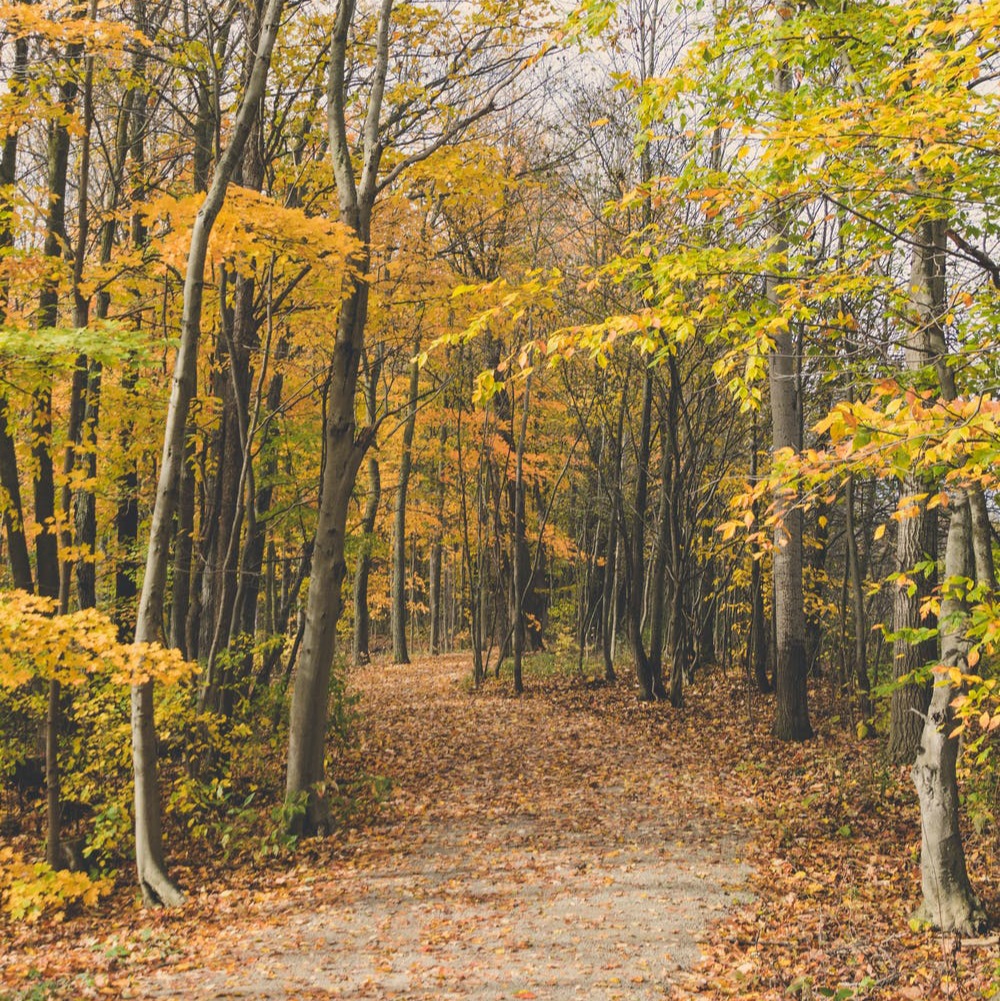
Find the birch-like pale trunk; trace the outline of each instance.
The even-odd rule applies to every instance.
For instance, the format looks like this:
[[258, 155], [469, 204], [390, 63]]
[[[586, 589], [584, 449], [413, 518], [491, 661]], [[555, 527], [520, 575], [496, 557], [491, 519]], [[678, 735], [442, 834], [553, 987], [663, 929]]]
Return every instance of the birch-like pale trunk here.
[[[180, 346], [175, 361], [161, 463], [151, 523], [148, 551], [136, 625], [136, 643], [160, 642], [173, 520], [177, 507], [181, 469], [185, 451], [185, 429], [195, 384], [208, 240], [259, 107], [280, 22], [284, 0], [269, 0], [263, 19], [253, 68], [239, 107], [230, 144], [219, 159], [208, 192], [195, 220], [185, 276]], [[153, 718], [153, 681], [134, 685], [131, 694], [131, 725], [133, 753], [135, 825], [137, 875], [145, 904], [181, 904], [184, 895], [169, 877], [164, 863], [155, 730]]]
[[[923, 722], [918, 749], [911, 773], [920, 800], [922, 901], [918, 914], [940, 930], [967, 934], [977, 931], [986, 919], [969, 883], [959, 821], [959, 801], [957, 777], [958, 737], [953, 735], [955, 718], [952, 703], [958, 688], [945, 678], [936, 680]], [[953, 490], [950, 499], [951, 516], [945, 554], [945, 585], [939, 622], [942, 666], [968, 673], [969, 636], [969, 611], [964, 586], [966, 579], [992, 592], [996, 586], [992, 549], [992, 536], [983, 491], [977, 485]], [[927, 358], [935, 367], [942, 398], [948, 402], [958, 397], [954, 374], [949, 365], [943, 318], [946, 307], [944, 248], [945, 226], [941, 219], [922, 223], [914, 249], [914, 277], [912, 293], [924, 336]], [[951, 582], [958, 577], [958, 588]]]
[[[952, 703], [956, 690], [946, 677], [939, 677], [934, 685], [928, 710], [924, 719], [919, 748], [911, 773], [918, 793], [921, 819], [921, 871], [922, 901], [917, 915], [942, 931], [972, 934], [983, 924], [985, 916], [970, 886], [959, 823], [959, 801], [956, 770], [959, 747], [958, 737], [952, 735], [955, 719]], [[968, 493], [956, 489], [949, 503], [951, 514], [945, 556], [945, 590], [941, 605], [942, 664], [946, 668], [956, 667], [964, 673], [968, 672], [969, 641], [967, 637], [968, 613], [963, 591], [950, 583], [953, 578], [968, 578], [972, 572], [973, 524]]]

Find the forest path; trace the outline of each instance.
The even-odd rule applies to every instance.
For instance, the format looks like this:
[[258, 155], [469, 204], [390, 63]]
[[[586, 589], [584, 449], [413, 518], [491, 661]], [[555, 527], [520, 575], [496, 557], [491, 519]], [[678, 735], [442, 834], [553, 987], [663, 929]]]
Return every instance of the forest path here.
[[361, 696], [368, 768], [394, 782], [389, 802], [374, 827], [356, 834], [359, 850], [320, 869], [305, 866], [250, 899], [229, 925], [204, 943], [196, 963], [177, 963], [134, 983], [133, 998], [550, 999], [655, 999], [670, 993], [676, 973], [698, 960], [697, 936], [711, 920], [733, 906], [747, 872], [740, 862], [742, 836], [726, 819], [717, 779], [663, 708], [638, 705], [627, 684], [597, 689], [550, 678], [519, 699], [494, 686], [479, 694], [468, 691], [469, 658], [424, 658], [405, 668], [377, 664], [352, 673], [351, 685]]

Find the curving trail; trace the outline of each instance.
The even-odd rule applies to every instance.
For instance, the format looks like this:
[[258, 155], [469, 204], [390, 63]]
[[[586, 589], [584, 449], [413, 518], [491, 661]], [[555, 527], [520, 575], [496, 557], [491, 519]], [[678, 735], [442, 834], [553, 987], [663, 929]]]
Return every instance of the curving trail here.
[[496, 689], [472, 695], [463, 681], [470, 674], [468, 657], [426, 658], [404, 668], [375, 664], [351, 675], [366, 718], [366, 754], [373, 772], [393, 778], [390, 804], [374, 827], [355, 834], [358, 848], [339, 861], [302, 868], [248, 900], [193, 963], [175, 963], [134, 983], [131, 997], [152, 998], [539, 999], [657, 999], [670, 994], [679, 971], [698, 961], [697, 937], [712, 920], [734, 906], [747, 872], [739, 861], [743, 836], [724, 819], [712, 770], [672, 721], [669, 707], [639, 706], [626, 685], [596, 689], [552, 679], [519, 700]]

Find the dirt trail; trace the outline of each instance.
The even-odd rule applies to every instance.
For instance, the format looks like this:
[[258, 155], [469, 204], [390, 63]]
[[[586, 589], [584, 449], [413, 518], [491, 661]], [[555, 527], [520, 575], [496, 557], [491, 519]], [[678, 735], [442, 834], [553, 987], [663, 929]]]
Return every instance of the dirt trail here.
[[356, 855], [321, 870], [300, 870], [278, 888], [253, 896], [240, 919], [216, 937], [195, 968], [169, 967], [135, 984], [134, 998], [550, 999], [656, 999], [670, 993], [678, 971], [698, 960], [697, 938], [709, 922], [734, 905], [744, 878], [739, 834], [719, 818], [713, 781], [681, 741], [671, 744], [662, 709], [638, 706], [627, 692], [551, 683], [540, 693], [516, 699], [498, 693], [471, 695], [465, 686], [468, 658], [436, 658], [403, 668], [375, 665], [353, 676], [366, 715], [371, 769], [394, 779], [391, 805]]

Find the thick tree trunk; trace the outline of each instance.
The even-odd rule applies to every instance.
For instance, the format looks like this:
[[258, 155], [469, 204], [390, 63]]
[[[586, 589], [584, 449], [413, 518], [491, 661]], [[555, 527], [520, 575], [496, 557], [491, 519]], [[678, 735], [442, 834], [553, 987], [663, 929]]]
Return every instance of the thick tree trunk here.
[[[774, 539], [773, 562], [774, 598], [777, 662], [775, 667], [776, 709], [773, 732], [778, 739], [799, 741], [813, 736], [808, 713], [807, 673], [803, 592], [803, 519], [794, 488], [779, 486], [775, 491], [774, 507], [778, 518]], [[775, 335], [775, 351], [771, 355], [770, 374], [774, 452], [789, 448], [797, 450], [799, 430], [799, 401], [796, 386], [794, 345], [791, 331], [784, 330]]]
[[[956, 772], [959, 743], [957, 736], [953, 736], [955, 687], [945, 678], [939, 678], [933, 689], [912, 774], [920, 802], [921, 822], [921, 863], [922, 901], [918, 915], [940, 930], [965, 934], [976, 933], [985, 918], [969, 882], [959, 823], [959, 802]], [[956, 667], [964, 673], [968, 672], [967, 609], [962, 596], [947, 584], [941, 607], [942, 661], [945, 668]], [[968, 496], [962, 491], [956, 491], [951, 500], [951, 515], [945, 557], [945, 577], [968, 577], [971, 571], [972, 521]]]
[[[937, 363], [937, 349], [933, 342], [946, 309], [945, 224], [939, 219], [920, 224], [912, 250], [910, 292], [913, 311], [912, 326], [904, 351], [906, 369], [915, 373]], [[917, 681], [901, 681], [937, 657], [937, 642], [933, 639], [918, 643], [904, 635], [898, 635], [893, 645], [893, 667], [897, 685], [891, 697], [889, 751], [891, 759], [898, 763], [912, 762], [919, 748], [923, 723], [931, 693], [927, 684]], [[925, 558], [937, 559], [937, 516], [926, 509], [925, 502], [917, 500], [914, 504], [916, 513], [899, 522], [896, 549], [896, 572], [913, 576], [912, 585], [897, 585], [894, 597], [892, 630], [896, 635], [928, 624], [920, 620], [919, 609], [935, 584], [933, 577], [912, 574], [914, 566]], [[955, 390], [952, 374], [943, 361], [937, 366], [941, 391], [947, 400], [954, 398]], [[928, 484], [914, 476], [907, 476], [902, 485], [903, 496], [927, 493]], [[941, 349], [945, 346], [940, 333]]]
[[[774, 508], [777, 521], [774, 534], [773, 581], [776, 657], [775, 672], [776, 701], [773, 731], [777, 739], [801, 741], [812, 737], [808, 706], [803, 579], [803, 517], [795, 488], [780, 486], [775, 490]], [[775, 455], [786, 449], [798, 452], [801, 442], [802, 415], [798, 381], [798, 345], [788, 320], [775, 330], [769, 369], [772, 421], [772, 448]], [[780, 266], [787, 249], [786, 232], [788, 221], [786, 213], [778, 209], [773, 222], [774, 244], [771, 251]], [[775, 90], [780, 97], [791, 90], [791, 71], [779, 54], [779, 65], [775, 75]], [[772, 274], [766, 278], [767, 297], [775, 311], [780, 309], [780, 275]], [[782, 11], [779, 15], [783, 20], [787, 15]]]
[[347, 512], [356, 477], [372, 435], [356, 437], [355, 400], [367, 318], [370, 221], [382, 149], [378, 141], [378, 127], [388, 65], [391, 0], [383, 0], [378, 17], [374, 75], [363, 130], [364, 153], [360, 185], [356, 178], [347, 133], [347, 43], [355, 11], [355, 0], [339, 0], [331, 38], [327, 94], [328, 130], [342, 223], [349, 227], [361, 245], [345, 284], [327, 390], [324, 460], [311, 576], [299, 664], [291, 703], [286, 792], [286, 827], [292, 834], [324, 833], [329, 823], [329, 810], [324, 781], [324, 758], [330, 682], [337, 627], [342, 605], [341, 588], [347, 571], [344, 558]]
[[[324, 755], [330, 679], [335, 650], [336, 630], [342, 607], [342, 586], [346, 574], [345, 553], [346, 518], [356, 476], [365, 448], [355, 440], [355, 398], [361, 343], [366, 318], [368, 289], [363, 278], [348, 278], [354, 287], [343, 303], [329, 382], [325, 436], [325, 464], [321, 481], [318, 518], [304, 629], [291, 706], [286, 791], [287, 827], [292, 834], [326, 833], [329, 822], [329, 806], [324, 787]], [[359, 274], [367, 269], [359, 262]]]
[[[921, 825], [921, 874], [923, 897], [919, 915], [941, 930], [967, 934], [978, 930], [985, 918], [969, 884], [958, 816], [959, 804], [956, 768], [959, 748], [957, 736], [953, 736], [955, 685], [940, 677], [933, 687], [912, 772], [920, 803]], [[941, 659], [944, 668], [955, 667], [968, 674], [968, 609], [963, 577], [992, 594], [996, 586], [991, 533], [982, 491], [977, 487], [955, 489], [951, 496], [951, 515], [945, 553], [945, 579], [940, 613]], [[942, 219], [921, 223], [914, 246], [911, 288], [920, 347], [937, 372], [942, 398], [949, 401], [958, 396], [953, 372], [948, 365], [944, 321], [947, 304], [945, 264], [945, 224]], [[957, 588], [950, 582], [959, 577]]]

